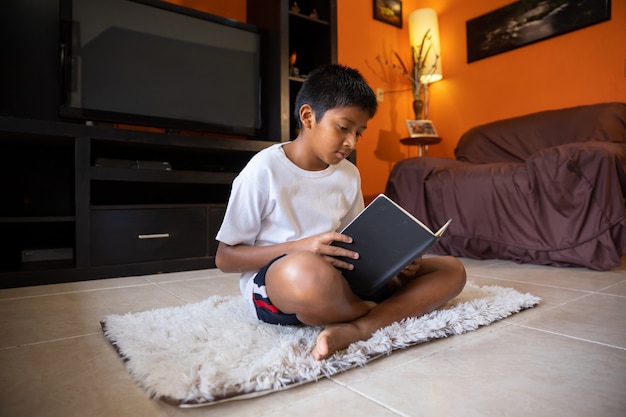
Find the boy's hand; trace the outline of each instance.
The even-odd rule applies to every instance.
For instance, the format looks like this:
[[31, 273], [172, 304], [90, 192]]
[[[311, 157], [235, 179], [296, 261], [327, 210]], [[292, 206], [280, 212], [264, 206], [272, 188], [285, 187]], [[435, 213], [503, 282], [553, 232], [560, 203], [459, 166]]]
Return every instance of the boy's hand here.
[[336, 257], [343, 257], [353, 259], [359, 259], [359, 253], [339, 247], [330, 245], [333, 241], [337, 241], [347, 243], [352, 243], [352, 238], [346, 235], [336, 232], [329, 232], [304, 239], [298, 242], [304, 246], [300, 249], [309, 251], [318, 254], [325, 260], [337, 268], [353, 270], [354, 266], [347, 262], [341, 260]]
[[391, 280], [387, 283], [387, 287], [394, 292], [401, 288], [408, 282], [414, 279], [421, 266], [422, 258], [420, 257], [412, 262], [411, 264], [401, 271]]
[[422, 262], [422, 258], [420, 257], [415, 260], [409, 265], [401, 271], [400, 271], [399, 275], [405, 277], [411, 277], [415, 275], [419, 270]]

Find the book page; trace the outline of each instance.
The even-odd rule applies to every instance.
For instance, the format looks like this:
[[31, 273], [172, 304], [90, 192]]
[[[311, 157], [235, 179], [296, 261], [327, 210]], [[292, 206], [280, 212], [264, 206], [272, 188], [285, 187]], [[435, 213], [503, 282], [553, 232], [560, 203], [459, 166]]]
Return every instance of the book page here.
[[435, 236], [440, 237], [445, 231], [449, 225], [451, 223], [452, 219], [449, 219], [435, 234]]

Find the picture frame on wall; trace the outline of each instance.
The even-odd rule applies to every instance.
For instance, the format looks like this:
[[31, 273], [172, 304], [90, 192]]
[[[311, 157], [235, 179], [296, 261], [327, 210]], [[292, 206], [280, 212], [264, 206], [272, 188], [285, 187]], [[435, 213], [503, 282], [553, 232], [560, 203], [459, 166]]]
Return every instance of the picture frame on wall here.
[[573, 31], [611, 19], [611, 0], [557, 0], [548, 2], [541, 0], [531, 0], [527, 1], [518, 1], [473, 19], [466, 21], [467, 61], [469, 63]]
[[373, 0], [373, 15], [374, 19], [397, 27], [402, 29], [402, 1], [398, 0]]
[[408, 120], [407, 118], [406, 123], [409, 135], [411, 138], [426, 137], [438, 137], [436, 130], [432, 121], [430, 120]]

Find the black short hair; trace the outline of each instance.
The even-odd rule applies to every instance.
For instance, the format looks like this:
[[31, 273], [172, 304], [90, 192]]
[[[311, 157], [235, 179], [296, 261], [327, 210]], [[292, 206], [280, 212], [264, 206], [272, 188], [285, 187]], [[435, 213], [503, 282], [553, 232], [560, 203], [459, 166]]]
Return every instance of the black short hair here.
[[315, 69], [308, 75], [296, 97], [295, 103], [294, 116], [300, 128], [302, 127], [299, 112], [300, 107], [304, 104], [309, 104], [315, 113], [317, 122], [321, 119], [327, 110], [342, 107], [355, 106], [369, 113], [371, 119], [375, 115], [378, 105], [375, 94], [358, 70], [338, 64], [330, 64]]

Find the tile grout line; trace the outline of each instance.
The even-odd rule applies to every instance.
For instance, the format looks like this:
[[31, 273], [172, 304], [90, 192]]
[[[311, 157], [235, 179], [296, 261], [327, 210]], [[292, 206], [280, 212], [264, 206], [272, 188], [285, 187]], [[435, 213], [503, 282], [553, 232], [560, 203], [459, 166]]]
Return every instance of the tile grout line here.
[[596, 293], [604, 295], [611, 295], [619, 297], [626, 297], [626, 296], [617, 294], [605, 293], [600, 291], [604, 291], [622, 284], [626, 282], [626, 280], [622, 280], [624, 281], [617, 282], [609, 285], [605, 287], [601, 288], [594, 292]]
[[535, 327], [518, 323], [513, 323], [517, 326], [528, 329], [550, 334], [567, 338], [599, 345], [620, 350], [626, 351], [626, 347], [619, 346], [605, 343], [589, 339], [579, 337], [565, 334]]
[[174, 280], [163, 280], [155, 281], [148, 279], [147, 279], [150, 283], [157, 284], [169, 284], [183, 282], [197, 281], [202, 280], [227, 277], [230, 274], [221, 274], [223, 275], [208, 276], [200, 277], [188, 278], [180, 280], [172, 279]]
[[117, 286], [105, 287], [99, 288], [68, 291], [52, 292], [53, 293], [31, 295], [19, 296], [12, 297], [6, 298], [0, 298], [0, 302], [9, 301], [13, 301], [23, 299], [43, 298], [44, 297], [63, 295], [72, 294], [76, 294], [93, 292], [105, 290], [110, 290], [141, 287], [153, 285], [155, 284], [146, 280], [146, 282], [142, 284], [136, 284]]
[[[108, 286], [97, 288], [60, 291], [42, 294], [15, 296], [3, 298], [0, 294], [0, 302], [7, 301], [12, 301], [22, 299], [30, 299], [61, 295], [84, 293], [93, 292], [104, 290], [110, 290], [140, 287], [151, 285], [156, 285], [166, 283], [171, 283], [193, 281], [204, 279], [220, 278], [229, 275], [228, 273], [222, 273], [217, 275], [197, 277], [181, 279], [175, 279], [160, 281], [156, 281], [149, 278], [151, 276], [135, 276], [135, 278], [140, 278], [144, 280], [144, 283], [120, 285], [116, 286]], [[76, 281], [75, 283], [86, 283], [90, 281]], [[69, 285], [74, 284], [74, 283], [65, 283]]]
[[580, 292], [587, 293], [593, 293], [597, 291], [591, 290], [587, 290], [576, 288], [552, 285], [548, 285], [543, 283], [532, 282], [522, 281], [500, 277], [476, 274], [472, 274], [468, 273], [468, 280], [471, 276], [475, 276], [479, 278], [497, 280], [504, 281], [526, 285], [535, 285], [548, 288], [552, 288], [562, 290], [567, 290]]
[[93, 332], [91, 333], [87, 333], [79, 335], [65, 337], [45, 340], [34, 342], [25, 343], [17, 345], [11, 346], [0, 347], [0, 351], [7, 350], [15, 349], [33, 346], [40, 345], [53, 342], [60, 342], [60, 341], [76, 339], [101, 334], [101, 332]]
[[[570, 302], [580, 300], [580, 299], [592, 294], [596, 294], [608, 296], [612, 296], [620, 298], [626, 298], [624, 295], [601, 292], [626, 282], [626, 280], [617, 282], [595, 290], [587, 290], [575, 288], [551, 285], [540, 283], [515, 280], [496, 277], [482, 275], [472, 274], [479, 278], [496, 280], [522, 284], [532, 285], [536, 285], [541, 287], [550, 288], [561, 290], [566, 290], [583, 293], [581, 296], [564, 303], [558, 305], [560, 306], [566, 304]], [[468, 273], [468, 281], [472, 275]]]
[[410, 416], [386, 404], [381, 401], [366, 394], [348, 385], [331, 378], [327, 378], [336, 384], [348, 390], [365, 399], [374, 403], [395, 414], [402, 417], [410, 417]]
[[[577, 302], [583, 299], [591, 296], [597, 293], [589, 292], [583, 291], [582, 290], [583, 294], [575, 298], [561, 302], [561, 303], [551, 306], [546, 306], [545, 309], [536, 314], [543, 314], [551, 312], [558, 308], [563, 307], [572, 303]], [[512, 322], [510, 324], [519, 325], [533, 318], [530, 315], [528, 318], [520, 320], [516, 322]], [[541, 301], [540, 303], [537, 305], [541, 305]], [[536, 308], [536, 306], [532, 308]]]
[[164, 287], [160, 285], [162, 283], [152, 283], [152, 285], [177, 299], [185, 303], [190, 303], [190, 301], [186, 300], [172, 292], [168, 290]]

